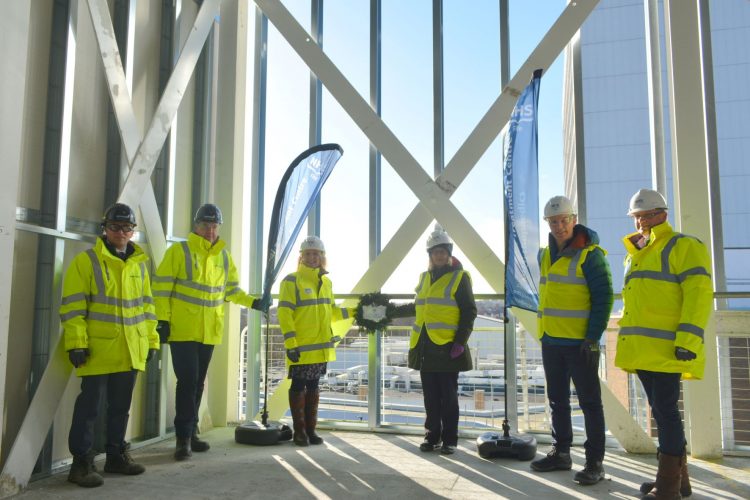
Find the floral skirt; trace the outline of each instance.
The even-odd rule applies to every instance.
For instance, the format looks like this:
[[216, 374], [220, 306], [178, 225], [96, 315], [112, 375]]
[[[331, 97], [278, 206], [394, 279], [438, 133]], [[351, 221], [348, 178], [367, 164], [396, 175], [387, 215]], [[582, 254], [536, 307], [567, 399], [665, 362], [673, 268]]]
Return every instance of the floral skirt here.
[[319, 363], [299, 365], [294, 365], [290, 366], [288, 378], [293, 379], [316, 380], [325, 375], [327, 368], [327, 363], [323, 362], [324, 363]]

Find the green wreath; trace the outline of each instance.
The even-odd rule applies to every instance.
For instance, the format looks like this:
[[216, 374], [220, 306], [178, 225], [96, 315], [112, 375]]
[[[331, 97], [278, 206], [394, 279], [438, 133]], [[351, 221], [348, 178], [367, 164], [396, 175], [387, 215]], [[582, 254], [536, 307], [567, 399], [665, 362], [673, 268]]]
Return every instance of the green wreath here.
[[[361, 331], [365, 331], [371, 335], [376, 331], [383, 330], [392, 322], [395, 306], [390, 303], [390, 298], [386, 295], [376, 292], [362, 295], [356, 308], [355, 315], [355, 319]], [[371, 319], [364, 319], [364, 308], [371, 306], [382, 306], [386, 308], [382, 319], [376, 321]]]

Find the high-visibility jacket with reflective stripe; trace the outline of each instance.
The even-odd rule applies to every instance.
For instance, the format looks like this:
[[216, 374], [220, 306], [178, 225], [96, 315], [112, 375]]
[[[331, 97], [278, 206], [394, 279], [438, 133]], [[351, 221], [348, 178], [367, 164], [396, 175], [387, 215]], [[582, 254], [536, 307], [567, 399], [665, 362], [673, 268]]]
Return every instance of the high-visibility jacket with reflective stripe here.
[[[625, 279], [622, 292], [624, 308], [619, 331], [615, 364], [622, 369], [632, 372], [639, 369], [667, 373], [681, 373], [684, 378], [703, 378], [705, 361], [703, 333], [713, 309], [713, 293], [710, 258], [706, 246], [696, 238], [675, 232], [666, 222], [652, 228], [650, 240], [647, 246], [638, 250], [631, 240], [635, 233], [622, 239], [628, 254], [625, 259]], [[678, 361], [674, 353], [675, 347], [682, 347], [696, 353], [696, 359], [691, 361]]]
[[230, 254], [225, 248], [225, 242], [219, 239], [215, 244], [194, 233], [190, 233], [186, 242], [175, 243], [167, 250], [154, 278], [154, 295], [158, 320], [170, 322], [170, 334], [169, 341], [193, 341], [211, 345], [221, 344], [224, 331], [225, 300], [251, 308], [254, 298], [239, 288], [239, 279], [237, 270]]
[[64, 334], [65, 350], [89, 349], [89, 356], [85, 364], [76, 369], [77, 376], [97, 375], [145, 369], [145, 362], [149, 349], [159, 349], [159, 337], [155, 330], [156, 320], [147, 265], [148, 259], [140, 247], [130, 242], [136, 250], [124, 261], [111, 253], [99, 238], [94, 248], [78, 254], [71, 263], [65, 274], [60, 312]]
[[582, 269], [582, 265], [590, 251], [599, 248], [606, 256], [606, 251], [597, 245], [591, 244], [570, 255], [562, 255], [552, 264], [550, 248], [546, 247], [543, 251], [540, 268], [539, 305], [537, 313], [538, 323], [537, 337], [541, 338], [545, 333], [551, 337], [574, 339], [585, 339], [591, 306], [591, 300], [590, 291]]
[[332, 361], [336, 359], [335, 346], [341, 339], [333, 336], [330, 323], [351, 317], [352, 311], [335, 305], [331, 281], [327, 276], [319, 274], [321, 270], [299, 264], [297, 271], [286, 276], [281, 283], [278, 306], [278, 318], [286, 349], [298, 348], [301, 354], [300, 361], [293, 363], [287, 358], [287, 364], [309, 364]]
[[412, 328], [410, 339], [410, 348], [413, 349], [418, 343], [423, 327], [425, 327], [430, 340], [437, 345], [443, 345], [453, 341], [457, 332], [460, 316], [460, 312], [455, 299], [456, 292], [464, 274], [468, 276], [468, 272], [460, 269], [444, 274], [433, 283], [430, 272], [421, 273], [419, 282], [415, 290], [416, 294], [415, 301], [416, 318]]

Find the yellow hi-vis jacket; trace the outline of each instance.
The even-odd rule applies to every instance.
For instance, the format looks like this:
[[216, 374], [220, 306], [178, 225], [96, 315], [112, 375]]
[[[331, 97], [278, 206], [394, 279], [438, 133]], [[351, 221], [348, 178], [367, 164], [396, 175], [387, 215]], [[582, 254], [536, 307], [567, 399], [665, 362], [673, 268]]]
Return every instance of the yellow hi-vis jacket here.
[[455, 299], [456, 292], [464, 274], [469, 274], [462, 270], [454, 270], [443, 275], [432, 284], [430, 271], [420, 274], [420, 279], [416, 289], [415, 306], [416, 316], [410, 338], [410, 349], [416, 348], [424, 325], [430, 340], [437, 345], [444, 345], [454, 340], [459, 323], [460, 311]]
[[551, 337], [574, 339], [585, 339], [591, 307], [591, 300], [590, 291], [581, 266], [586, 260], [587, 254], [598, 247], [606, 256], [606, 251], [597, 245], [591, 244], [570, 255], [561, 255], [555, 262], [551, 264], [551, 253], [549, 247], [545, 248], [542, 255], [540, 269], [539, 305], [537, 313], [538, 323], [538, 330], [537, 335], [541, 339], [545, 333]]
[[228, 301], [250, 308], [255, 299], [240, 289], [238, 273], [232, 258], [226, 249], [224, 241], [218, 240], [215, 244], [194, 233], [190, 233], [186, 242], [175, 243], [167, 250], [154, 278], [154, 295], [158, 320], [170, 322], [170, 342], [193, 341], [211, 345], [221, 344], [224, 331], [224, 302]]
[[[638, 250], [631, 240], [637, 233], [626, 236], [623, 241], [628, 254], [625, 259], [625, 279], [622, 292], [625, 310], [620, 321], [615, 365], [627, 371], [644, 370], [669, 373], [680, 373], [686, 378], [702, 379], [705, 362], [703, 334], [713, 308], [713, 295], [710, 258], [706, 247], [697, 239], [674, 231], [669, 223], [665, 222], [652, 228], [648, 246]], [[681, 347], [691, 351], [698, 356], [690, 362], [677, 360], [674, 353], [675, 347]]]
[[311, 268], [300, 263], [296, 272], [287, 275], [281, 283], [278, 306], [278, 319], [283, 336], [285, 349], [298, 348], [301, 355], [298, 363], [293, 363], [287, 358], [288, 365], [304, 365], [332, 361], [336, 359], [335, 346], [342, 338], [333, 335], [331, 327], [332, 322], [352, 317], [351, 309], [336, 307], [330, 279], [317, 268]]
[[123, 372], [134, 369], [143, 371], [149, 349], [159, 349], [159, 338], [155, 329], [156, 321], [147, 265], [148, 259], [140, 247], [130, 242], [136, 250], [124, 261], [109, 252], [100, 237], [94, 248], [78, 254], [71, 263], [65, 275], [60, 313], [64, 334], [65, 350], [88, 349], [89, 355], [85, 364], [76, 369], [77, 376], [84, 376]]

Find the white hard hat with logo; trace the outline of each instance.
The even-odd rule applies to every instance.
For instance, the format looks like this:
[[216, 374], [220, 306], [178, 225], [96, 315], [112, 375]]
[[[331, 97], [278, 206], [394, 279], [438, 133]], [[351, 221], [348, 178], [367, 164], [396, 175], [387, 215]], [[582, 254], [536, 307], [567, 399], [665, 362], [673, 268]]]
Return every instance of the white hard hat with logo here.
[[650, 189], [641, 189], [633, 195], [630, 200], [628, 215], [631, 215], [635, 213], [649, 210], [660, 209], [666, 210], [668, 207], [665, 198], [657, 191]]
[[549, 199], [544, 208], [544, 217], [545, 219], [559, 215], [576, 215], [576, 212], [570, 199], [562, 195], [558, 195]]
[[312, 235], [305, 237], [300, 246], [300, 252], [304, 252], [305, 250], [312, 249], [320, 251], [321, 253], [325, 253], [325, 249], [324, 245], [322, 241], [319, 237]]
[[426, 248], [428, 252], [433, 248], [439, 246], [443, 246], [448, 252], [452, 254], [453, 244], [449, 237], [447, 233], [440, 224], [436, 224], [432, 233], [428, 237], [426, 245]]

